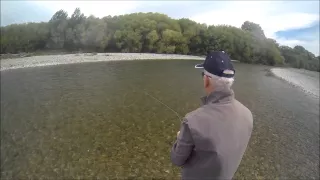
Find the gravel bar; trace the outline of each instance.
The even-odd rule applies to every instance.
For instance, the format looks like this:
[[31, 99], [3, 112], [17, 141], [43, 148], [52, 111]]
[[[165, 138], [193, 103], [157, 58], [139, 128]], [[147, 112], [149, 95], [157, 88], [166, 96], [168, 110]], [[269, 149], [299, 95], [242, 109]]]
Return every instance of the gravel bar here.
[[319, 98], [319, 90], [320, 92], [319, 85], [319, 73], [314, 71], [310, 71], [301, 69], [287, 68], [273, 68], [272, 67], [271, 72], [278, 77], [288, 82], [294, 86], [301, 88], [303, 91], [316, 97]]
[[54, 65], [65, 64], [79, 63], [88, 62], [111, 61], [122, 60], [134, 60], [157, 59], [183, 59], [200, 60], [204, 60], [204, 57], [196, 56], [185, 55], [169, 54], [162, 54], [140, 53], [96, 53], [98, 54], [90, 53], [82, 53], [80, 54], [54, 55], [38, 56], [27, 57], [14, 59], [5, 59], [1, 60], [1, 71], [6, 70], [12, 69], [16, 69], [30, 67], [34, 67]]

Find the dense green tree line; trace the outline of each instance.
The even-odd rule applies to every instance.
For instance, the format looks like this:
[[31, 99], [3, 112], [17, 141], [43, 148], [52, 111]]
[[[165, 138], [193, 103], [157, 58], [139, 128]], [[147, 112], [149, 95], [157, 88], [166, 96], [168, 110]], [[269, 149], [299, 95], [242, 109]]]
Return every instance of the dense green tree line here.
[[87, 17], [77, 8], [71, 16], [68, 16], [67, 12], [60, 10], [53, 15], [49, 22], [35, 23], [17, 24], [1, 27], [1, 54], [8, 53], [31, 52], [39, 50], [56, 50], [79, 51], [112, 52], [140, 52], [163, 53], [170, 53], [204, 55], [210, 50], [224, 50], [233, 58], [248, 63], [257, 63], [271, 65], [281, 65], [285, 64], [298, 68], [302, 68], [319, 71], [319, 58], [301, 46], [297, 46], [293, 48], [285, 46], [279, 46], [275, 40], [266, 38], [266, 37], [260, 25], [248, 21], [244, 22], [241, 28], [224, 25], [216, 26], [197, 23], [185, 18], [177, 20], [160, 13], [136, 13], [118, 16], [98, 18], [91, 16]]

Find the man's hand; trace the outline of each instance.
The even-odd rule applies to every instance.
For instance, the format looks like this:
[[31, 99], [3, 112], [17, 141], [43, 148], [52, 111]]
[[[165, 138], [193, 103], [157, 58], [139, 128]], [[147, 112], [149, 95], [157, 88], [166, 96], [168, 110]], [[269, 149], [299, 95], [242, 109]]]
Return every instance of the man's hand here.
[[177, 132], [177, 138], [172, 148], [171, 149], [171, 162], [176, 165], [179, 166], [181, 166], [186, 163], [187, 160], [191, 154], [195, 145], [194, 145], [190, 130], [186, 121], [183, 121], [183, 122], [179, 130], [181, 130]]

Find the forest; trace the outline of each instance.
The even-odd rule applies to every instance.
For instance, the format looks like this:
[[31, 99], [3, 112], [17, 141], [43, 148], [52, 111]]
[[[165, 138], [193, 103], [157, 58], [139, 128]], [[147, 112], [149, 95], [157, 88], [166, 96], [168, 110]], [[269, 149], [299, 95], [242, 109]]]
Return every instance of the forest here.
[[246, 63], [253, 63], [269, 65], [289, 66], [296, 68], [302, 68], [315, 71], [320, 71], [319, 62], [319, 57], [310, 52], [303, 47], [298, 45], [293, 48], [286, 46], [281, 46], [273, 39], [267, 38], [259, 24], [247, 21], [242, 24], [241, 28], [225, 25], [220, 25], [216, 26], [212, 25], [200, 24], [196, 22], [185, 18], [179, 19], [174, 19], [164, 14], [156, 13], [137, 13], [99, 18], [92, 16], [86, 17], [77, 7], [73, 13], [70, 17], [67, 12], [62, 10], [57, 11], [48, 22], [35, 23], [15, 24], [9, 25], [1, 28], [1, 54], [15, 54], [25, 52], [30, 52], [54, 50], [58, 50], [70, 52], [123, 52], [146, 53], [168, 53], [198, 55], [204, 55], [211, 50], [223, 50], [229, 54], [231, 58]]

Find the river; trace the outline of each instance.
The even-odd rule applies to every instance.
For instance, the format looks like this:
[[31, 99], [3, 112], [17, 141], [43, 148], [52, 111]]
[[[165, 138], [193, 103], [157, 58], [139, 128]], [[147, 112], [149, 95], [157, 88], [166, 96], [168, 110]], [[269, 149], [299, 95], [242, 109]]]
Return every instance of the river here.
[[[145, 95], [144, 91], [164, 102], [182, 116], [198, 107], [200, 103], [199, 97], [203, 95], [201, 73], [193, 66], [200, 61], [188, 60], [166, 60], [140, 61], [122, 61], [87, 63], [51, 66], [2, 71], [1, 76], [1, 177], [5, 179], [32, 179], [49, 178], [58, 179], [127, 178], [135, 179], [139, 177], [145, 179], [155, 178], [174, 179], [180, 177], [180, 169], [171, 165], [169, 153], [171, 146], [181, 123], [175, 114], [153, 99]], [[234, 86], [236, 98], [252, 111], [254, 119], [254, 128], [249, 145], [235, 177], [237, 179], [317, 179], [319, 175], [319, 99], [309, 95], [278, 78], [274, 77], [267, 66], [241, 64], [236, 62], [236, 80]]]

